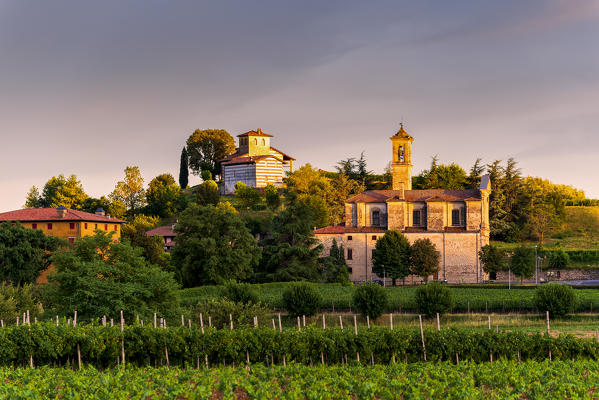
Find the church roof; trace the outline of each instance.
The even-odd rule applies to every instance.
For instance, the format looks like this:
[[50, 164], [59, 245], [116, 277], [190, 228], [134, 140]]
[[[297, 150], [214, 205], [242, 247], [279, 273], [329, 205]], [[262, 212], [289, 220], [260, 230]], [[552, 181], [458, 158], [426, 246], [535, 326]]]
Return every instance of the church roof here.
[[406, 138], [412, 140], [413, 140], [413, 137], [412, 137], [406, 132], [404, 128], [403, 123], [400, 123], [400, 128], [396, 134], [392, 137], [392, 139], [396, 137]]
[[263, 132], [261, 128], [259, 128], [255, 131], [253, 130], [237, 135], [239, 137], [252, 136], [269, 137], [273, 137], [272, 135], [264, 133]]
[[[428, 189], [424, 190], [405, 190], [403, 200], [411, 202], [442, 201], [461, 201], [477, 199], [481, 199], [481, 195], [479, 189], [457, 190], [433, 189]], [[349, 203], [363, 202], [368, 203], [379, 203], [388, 201], [401, 200], [401, 191], [397, 190], [369, 190], [345, 200]]]
[[385, 233], [385, 229], [374, 227], [347, 227], [343, 222], [342, 224], [333, 226], [329, 226], [321, 228], [314, 230], [314, 234], [330, 234], [353, 233]]

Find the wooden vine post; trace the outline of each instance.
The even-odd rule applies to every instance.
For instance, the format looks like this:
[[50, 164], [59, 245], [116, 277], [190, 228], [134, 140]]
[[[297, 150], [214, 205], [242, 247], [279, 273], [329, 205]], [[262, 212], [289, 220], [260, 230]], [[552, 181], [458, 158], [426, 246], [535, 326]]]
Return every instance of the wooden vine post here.
[[[549, 337], [550, 335], [550, 326], [549, 315], [549, 311], [546, 311], [546, 317], [547, 333]], [[551, 349], [549, 349], [549, 358], [550, 362], [552, 360], [552, 356]]]
[[[354, 331], [356, 337], [358, 335], [357, 326], [357, 318], [355, 314], [354, 313], [353, 319], [354, 317]], [[360, 361], [360, 355], [358, 351], [357, 350], [356, 357], [359, 364]]]
[[[390, 330], [393, 330], [393, 315], [391, 312], [389, 316], [390, 320]], [[395, 354], [395, 352], [393, 352], [392, 356], [392, 360], [394, 364], [396, 363]]]
[[[278, 318], [279, 332], [282, 333], [282, 326], [281, 319], [281, 315], [282, 314], [278, 313]], [[283, 355], [283, 366], [286, 367], [286, 357], [287, 356]]]
[[124, 323], [123, 310], [121, 310], [120, 313], [120, 324], [121, 332], [123, 336], [121, 342], [121, 354], [122, 364], [124, 368], [125, 366], [125, 359], [124, 340]]
[[[78, 363], [78, 367], [80, 371], [81, 369], [81, 356], [80, 345], [81, 344], [77, 343], [77, 349]], [[77, 311], [75, 310], [74, 312], [73, 327], [76, 328], [77, 320]]]
[[426, 354], [425, 342], [424, 337], [422, 320], [422, 316], [420, 314], [419, 317], [419, 321], [421, 337], [423, 352], [424, 359], [425, 363], [427, 361]]
[[437, 311], [436, 315], [437, 331], [440, 331], [440, 317], [438, 312]]

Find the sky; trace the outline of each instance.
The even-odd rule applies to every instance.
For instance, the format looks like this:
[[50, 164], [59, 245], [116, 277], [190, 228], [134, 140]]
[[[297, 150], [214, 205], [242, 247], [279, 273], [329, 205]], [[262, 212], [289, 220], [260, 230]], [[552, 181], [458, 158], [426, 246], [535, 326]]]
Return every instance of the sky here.
[[[235, 135], [258, 128], [273, 135], [272, 145], [297, 159], [293, 167], [306, 164], [332, 171], [337, 161], [365, 153], [369, 169], [381, 173], [391, 158], [391, 137], [402, 123], [415, 140], [413, 146], [414, 173], [427, 168], [435, 154], [442, 163], [456, 162], [467, 170], [479, 156], [487, 163], [514, 157], [525, 175], [538, 176], [583, 189], [589, 198], [599, 198], [599, 180], [595, 171], [599, 150], [599, 3], [595, 0], [323, 1], [247, 0], [241, 1], [131, 0], [0, 0], [0, 212], [21, 208], [30, 186], [42, 187], [51, 176], [77, 174], [89, 196], [109, 195], [129, 164], [139, 166], [147, 183], [158, 174], [167, 172], [178, 178], [180, 152], [188, 136], [196, 129], [220, 128]], [[191, 185], [200, 182], [199, 177], [190, 177]]]

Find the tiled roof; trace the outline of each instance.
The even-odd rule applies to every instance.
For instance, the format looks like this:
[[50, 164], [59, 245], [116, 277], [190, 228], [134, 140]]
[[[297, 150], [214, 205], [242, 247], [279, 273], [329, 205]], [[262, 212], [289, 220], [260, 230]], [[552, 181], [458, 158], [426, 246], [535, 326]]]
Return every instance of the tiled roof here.
[[284, 160], [296, 160], [296, 159], [275, 148], [271, 146], [271, 150], [274, 150], [278, 152], [282, 155]]
[[340, 225], [323, 227], [314, 231], [315, 234], [331, 234], [352, 233], [384, 233], [385, 231], [384, 229], [373, 227], [347, 227], [342, 224]]
[[27, 208], [29, 209], [24, 209], [0, 213], [0, 221], [87, 221], [100, 222], [123, 223], [126, 222], [116, 218], [80, 211], [78, 210], [66, 209], [66, 213], [64, 217], [60, 217], [57, 208]]
[[164, 226], [160, 226], [146, 232], [147, 237], [148, 236], [153, 236], [172, 237], [177, 236], [177, 235], [174, 231], [172, 225], [166, 225]]
[[[460, 201], [477, 199], [481, 199], [481, 195], [479, 189], [457, 190], [431, 189], [425, 190], [408, 190], [404, 191], [404, 199], [410, 202], [423, 201]], [[370, 190], [352, 197], [345, 201], [350, 203], [361, 202], [371, 203], [374, 202], [385, 202], [389, 200], [399, 199], [401, 192], [396, 190]]]
[[273, 155], [263, 155], [259, 156], [255, 156], [247, 157], [249, 156], [237, 157], [233, 158], [220, 164], [225, 165], [242, 164], [249, 163], [254, 163], [254, 162], [269, 158], [273, 158], [277, 160], [282, 161], [280, 159]]
[[253, 131], [253, 130], [237, 135], [239, 137], [252, 136], [269, 137], [273, 137], [272, 135], [263, 133], [261, 129], [256, 130], [258, 131]]

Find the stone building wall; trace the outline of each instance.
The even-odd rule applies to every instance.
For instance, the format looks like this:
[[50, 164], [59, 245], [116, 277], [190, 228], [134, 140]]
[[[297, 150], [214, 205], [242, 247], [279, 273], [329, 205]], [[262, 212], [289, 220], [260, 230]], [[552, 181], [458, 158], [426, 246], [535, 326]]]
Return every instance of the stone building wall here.
[[[599, 269], [561, 269], [555, 270], [544, 270], [540, 271], [539, 278], [540, 282], [553, 281], [585, 280], [599, 280]], [[508, 281], [508, 271], [501, 271], [497, 273], [497, 280], [504, 281]], [[520, 277], [516, 277], [512, 272], [511, 277], [512, 282], [519, 282]], [[525, 279], [524, 282], [536, 282], [534, 274], [533, 278]]]

